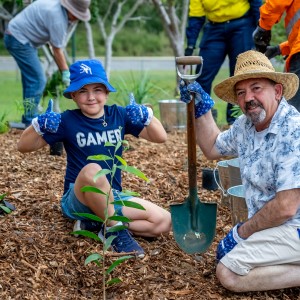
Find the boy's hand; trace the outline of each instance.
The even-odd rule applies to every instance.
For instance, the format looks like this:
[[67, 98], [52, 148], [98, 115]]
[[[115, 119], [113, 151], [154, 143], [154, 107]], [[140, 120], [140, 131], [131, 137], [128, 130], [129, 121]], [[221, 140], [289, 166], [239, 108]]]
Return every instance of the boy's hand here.
[[59, 125], [61, 121], [61, 117], [60, 113], [53, 112], [53, 101], [54, 100], [50, 99], [45, 113], [40, 115], [32, 120], [32, 124], [35, 130], [39, 135], [43, 135], [45, 132], [56, 133], [58, 129]]
[[191, 92], [195, 94], [195, 118], [198, 118], [205, 114], [214, 106], [214, 102], [210, 96], [206, 93], [198, 82], [194, 82], [187, 85], [185, 83], [183, 80], [181, 80], [179, 90], [180, 88], [180, 98], [182, 102], [189, 103], [191, 100]]
[[223, 240], [220, 241], [218, 245], [217, 250], [216, 257], [217, 263], [228, 253], [240, 242], [244, 240], [244, 239], [240, 237], [238, 233], [238, 228], [244, 223], [239, 223], [233, 227]]
[[153, 112], [151, 108], [144, 105], [140, 105], [135, 102], [135, 100], [134, 96], [131, 92], [129, 96], [130, 100], [130, 104], [125, 108], [126, 110], [127, 115], [133, 124], [137, 124], [141, 123], [145, 126], [149, 125], [153, 117]]

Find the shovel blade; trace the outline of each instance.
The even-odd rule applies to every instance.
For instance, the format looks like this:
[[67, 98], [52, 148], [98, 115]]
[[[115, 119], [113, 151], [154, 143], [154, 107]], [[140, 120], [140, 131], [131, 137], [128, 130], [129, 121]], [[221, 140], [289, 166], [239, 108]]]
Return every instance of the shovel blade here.
[[191, 210], [190, 201], [187, 201], [181, 204], [174, 204], [170, 206], [174, 239], [180, 248], [187, 254], [204, 253], [212, 243], [215, 236], [216, 227], [217, 205], [216, 203], [202, 203], [198, 198], [194, 212]]

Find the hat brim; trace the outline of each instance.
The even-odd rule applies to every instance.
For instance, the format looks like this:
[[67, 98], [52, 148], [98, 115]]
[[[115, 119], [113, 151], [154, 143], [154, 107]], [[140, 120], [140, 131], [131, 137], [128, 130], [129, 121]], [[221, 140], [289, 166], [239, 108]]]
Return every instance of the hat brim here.
[[99, 77], [90, 77], [86, 78], [82, 78], [81, 80], [71, 82], [71, 83], [69, 86], [63, 93], [64, 96], [69, 99], [72, 99], [71, 94], [73, 92], [75, 92], [82, 88], [84, 86], [88, 84], [93, 84], [98, 83], [102, 84], [106, 87], [109, 92], [116, 92], [116, 89], [106, 81], [99, 79]]
[[239, 82], [243, 80], [254, 78], [264, 78], [272, 80], [277, 83], [283, 84], [283, 95], [287, 101], [288, 100], [291, 99], [296, 93], [298, 89], [299, 83], [299, 79], [296, 75], [292, 73], [272, 72], [249, 72], [251, 73], [246, 73], [230, 77], [218, 84], [214, 88], [214, 92], [216, 96], [225, 101], [232, 104], [238, 104], [236, 97], [235, 89], [235, 85]]
[[89, 21], [91, 18], [91, 14], [89, 9], [87, 9], [85, 13], [81, 12], [78, 11], [74, 9], [67, 0], [61, 0], [61, 5], [67, 9], [67, 10], [71, 12], [71, 14], [75, 16], [78, 20], [83, 21]]

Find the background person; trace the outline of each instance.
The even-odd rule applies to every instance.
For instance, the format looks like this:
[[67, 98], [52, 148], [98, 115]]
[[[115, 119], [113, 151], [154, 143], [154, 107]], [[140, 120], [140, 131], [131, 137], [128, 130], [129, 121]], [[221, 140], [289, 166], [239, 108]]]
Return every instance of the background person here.
[[300, 170], [299, 166], [300, 146], [300, 113], [292, 106], [288, 104], [287, 100], [291, 99], [298, 89], [299, 79], [295, 74], [276, 72], [268, 58], [263, 53], [251, 50], [238, 55], [234, 76], [228, 78], [215, 86], [214, 91], [218, 97], [227, 102], [238, 104], [244, 114], [238, 118], [228, 130], [220, 132], [212, 116], [210, 110], [213, 105], [213, 101], [197, 82], [189, 85], [181, 84], [181, 99], [186, 102], [190, 102], [190, 92], [196, 92], [195, 110], [197, 142], [205, 156], [209, 159], [217, 159], [223, 156], [238, 156], [240, 165], [241, 177], [245, 192], [245, 197], [248, 209], [248, 220], [233, 227], [217, 247], [217, 265], [216, 274], [222, 285], [231, 291], [240, 292], [269, 290], [300, 286]]
[[[265, 4], [261, 6], [259, 24], [253, 34], [253, 37], [256, 47], [262, 47], [261, 52], [264, 52], [266, 56], [270, 59], [278, 55], [288, 56], [285, 63], [285, 70], [288, 72], [295, 73], [300, 79], [300, 19], [299, 15], [300, 7], [300, 1], [280, 0], [267, 0]], [[278, 45], [272, 46], [269, 45], [271, 38], [271, 30], [274, 25], [279, 22], [283, 15], [285, 15], [284, 21], [288, 40]], [[299, 88], [295, 96], [288, 103], [292, 105], [300, 112], [300, 92]]]
[[55, 61], [59, 69], [62, 73], [62, 81], [68, 87], [70, 80], [70, 75], [68, 66], [63, 51], [66, 45], [66, 41], [68, 26], [69, 22], [73, 22], [78, 20], [87, 21], [90, 19], [90, 9], [89, 11], [90, 0], [37, 0], [28, 6], [15, 16], [8, 24], [4, 37], [4, 42], [8, 51], [14, 58], [20, 69], [21, 73], [23, 93], [24, 113], [22, 116], [22, 122], [26, 127], [30, 125], [33, 118], [38, 115], [38, 108], [46, 83], [45, 71], [44, 71], [38, 56], [38, 48], [46, 43], [50, 43]]
[[[64, 187], [64, 194], [61, 201], [62, 213], [68, 218], [82, 221], [75, 224], [79, 230], [81, 225], [89, 222], [86, 218], [74, 215], [74, 213], [92, 213], [105, 220], [104, 210], [107, 208], [110, 216], [116, 212], [119, 215], [124, 215], [133, 221], [127, 225], [128, 229], [105, 234], [103, 225], [99, 233], [99, 237], [115, 235], [112, 246], [116, 252], [130, 252], [135, 251], [139, 257], [144, 257], [144, 251], [134, 239], [131, 234], [149, 237], [156, 237], [171, 230], [171, 220], [170, 213], [164, 209], [144, 199], [122, 195], [121, 170], [117, 168], [113, 177], [107, 176], [101, 176], [95, 183], [93, 177], [102, 169], [112, 169], [113, 163], [120, 164], [117, 159], [106, 161], [96, 161], [86, 160], [90, 156], [100, 154], [110, 156], [114, 153], [114, 147], [104, 146], [106, 141], [115, 144], [123, 140], [127, 133], [157, 143], [166, 142], [167, 135], [161, 123], [153, 114], [152, 109], [142, 105], [137, 105], [133, 98], [126, 108], [115, 105], [110, 106], [106, 105], [109, 93], [116, 91], [107, 80], [105, 71], [101, 63], [96, 60], [84, 60], [76, 62], [70, 66], [71, 78], [71, 84], [64, 92], [64, 96], [73, 100], [77, 104], [78, 109], [66, 111], [60, 114], [52, 111], [51, 102], [46, 112], [32, 120], [32, 124], [23, 133], [18, 144], [18, 150], [23, 153], [37, 150], [48, 144], [63, 142], [67, 155], [67, 166]], [[88, 192], [82, 192], [81, 188], [85, 186], [95, 186], [108, 194], [111, 188], [111, 180], [113, 191], [110, 195], [109, 203], [115, 200], [131, 200], [137, 202], [143, 206], [146, 210], [140, 210], [135, 208], [114, 206], [110, 204], [106, 207], [106, 195]], [[123, 225], [112, 220], [108, 226]], [[117, 156], [122, 156], [122, 146], [116, 152]]]
[[[256, 27], [259, 17], [259, 8], [262, 4], [262, 0], [236, 0], [232, 1], [226, 0], [213, 0], [209, 1], [197, 0], [190, 0], [188, 23], [186, 30], [187, 46], [185, 50], [185, 55], [188, 56], [192, 55], [200, 32], [203, 26], [203, 35], [199, 47], [199, 56], [203, 56], [203, 67], [201, 75], [197, 80], [200, 84], [206, 93], [211, 94], [212, 83], [227, 57], [229, 60], [229, 72], [231, 77], [233, 75], [237, 56], [244, 51], [252, 49], [254, 45], [252, 38], [252, 34]], [[232, 116], [233, 110], [233, 105], [228, 102], [226, 112], [226, 120], [230, 126], [236, 118]], [[200, 72], [200, 66], [197, 66], [196, 72]]]

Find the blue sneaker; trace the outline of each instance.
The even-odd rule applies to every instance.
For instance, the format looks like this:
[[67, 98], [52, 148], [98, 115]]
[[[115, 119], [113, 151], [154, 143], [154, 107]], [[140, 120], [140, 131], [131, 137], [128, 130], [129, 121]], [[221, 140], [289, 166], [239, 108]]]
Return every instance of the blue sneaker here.
[[[76, 220], [76, 221], [73, 227], [73, 231], [85, 230], [93, 232], [99, 232], [100, 229], [101, 231], [102, 225], [102, 224], [103, 223], [89, 220]], [[78, 237], [78, 235], [73, 235], [76, 237]]]
[[[135, 252], [135, 255], [139, 258], [144, 258], [145, 254], [143, 249], [134, 238], [133, 238], [131, 233], [126, 229], [124, 229], [119, 231], [106, 233], [105, 236], [107, 238], [111, 236], [116, 236], [116, 237], [112, 242], [111, 246], [114, 251], [118, 253], [124, 252], [126, 253], [131, 252]], [[103, 231], [104, 229], [104, 225], [99, 232], [98, 234], [99, 238], [103, 241], [104, 237]]]

